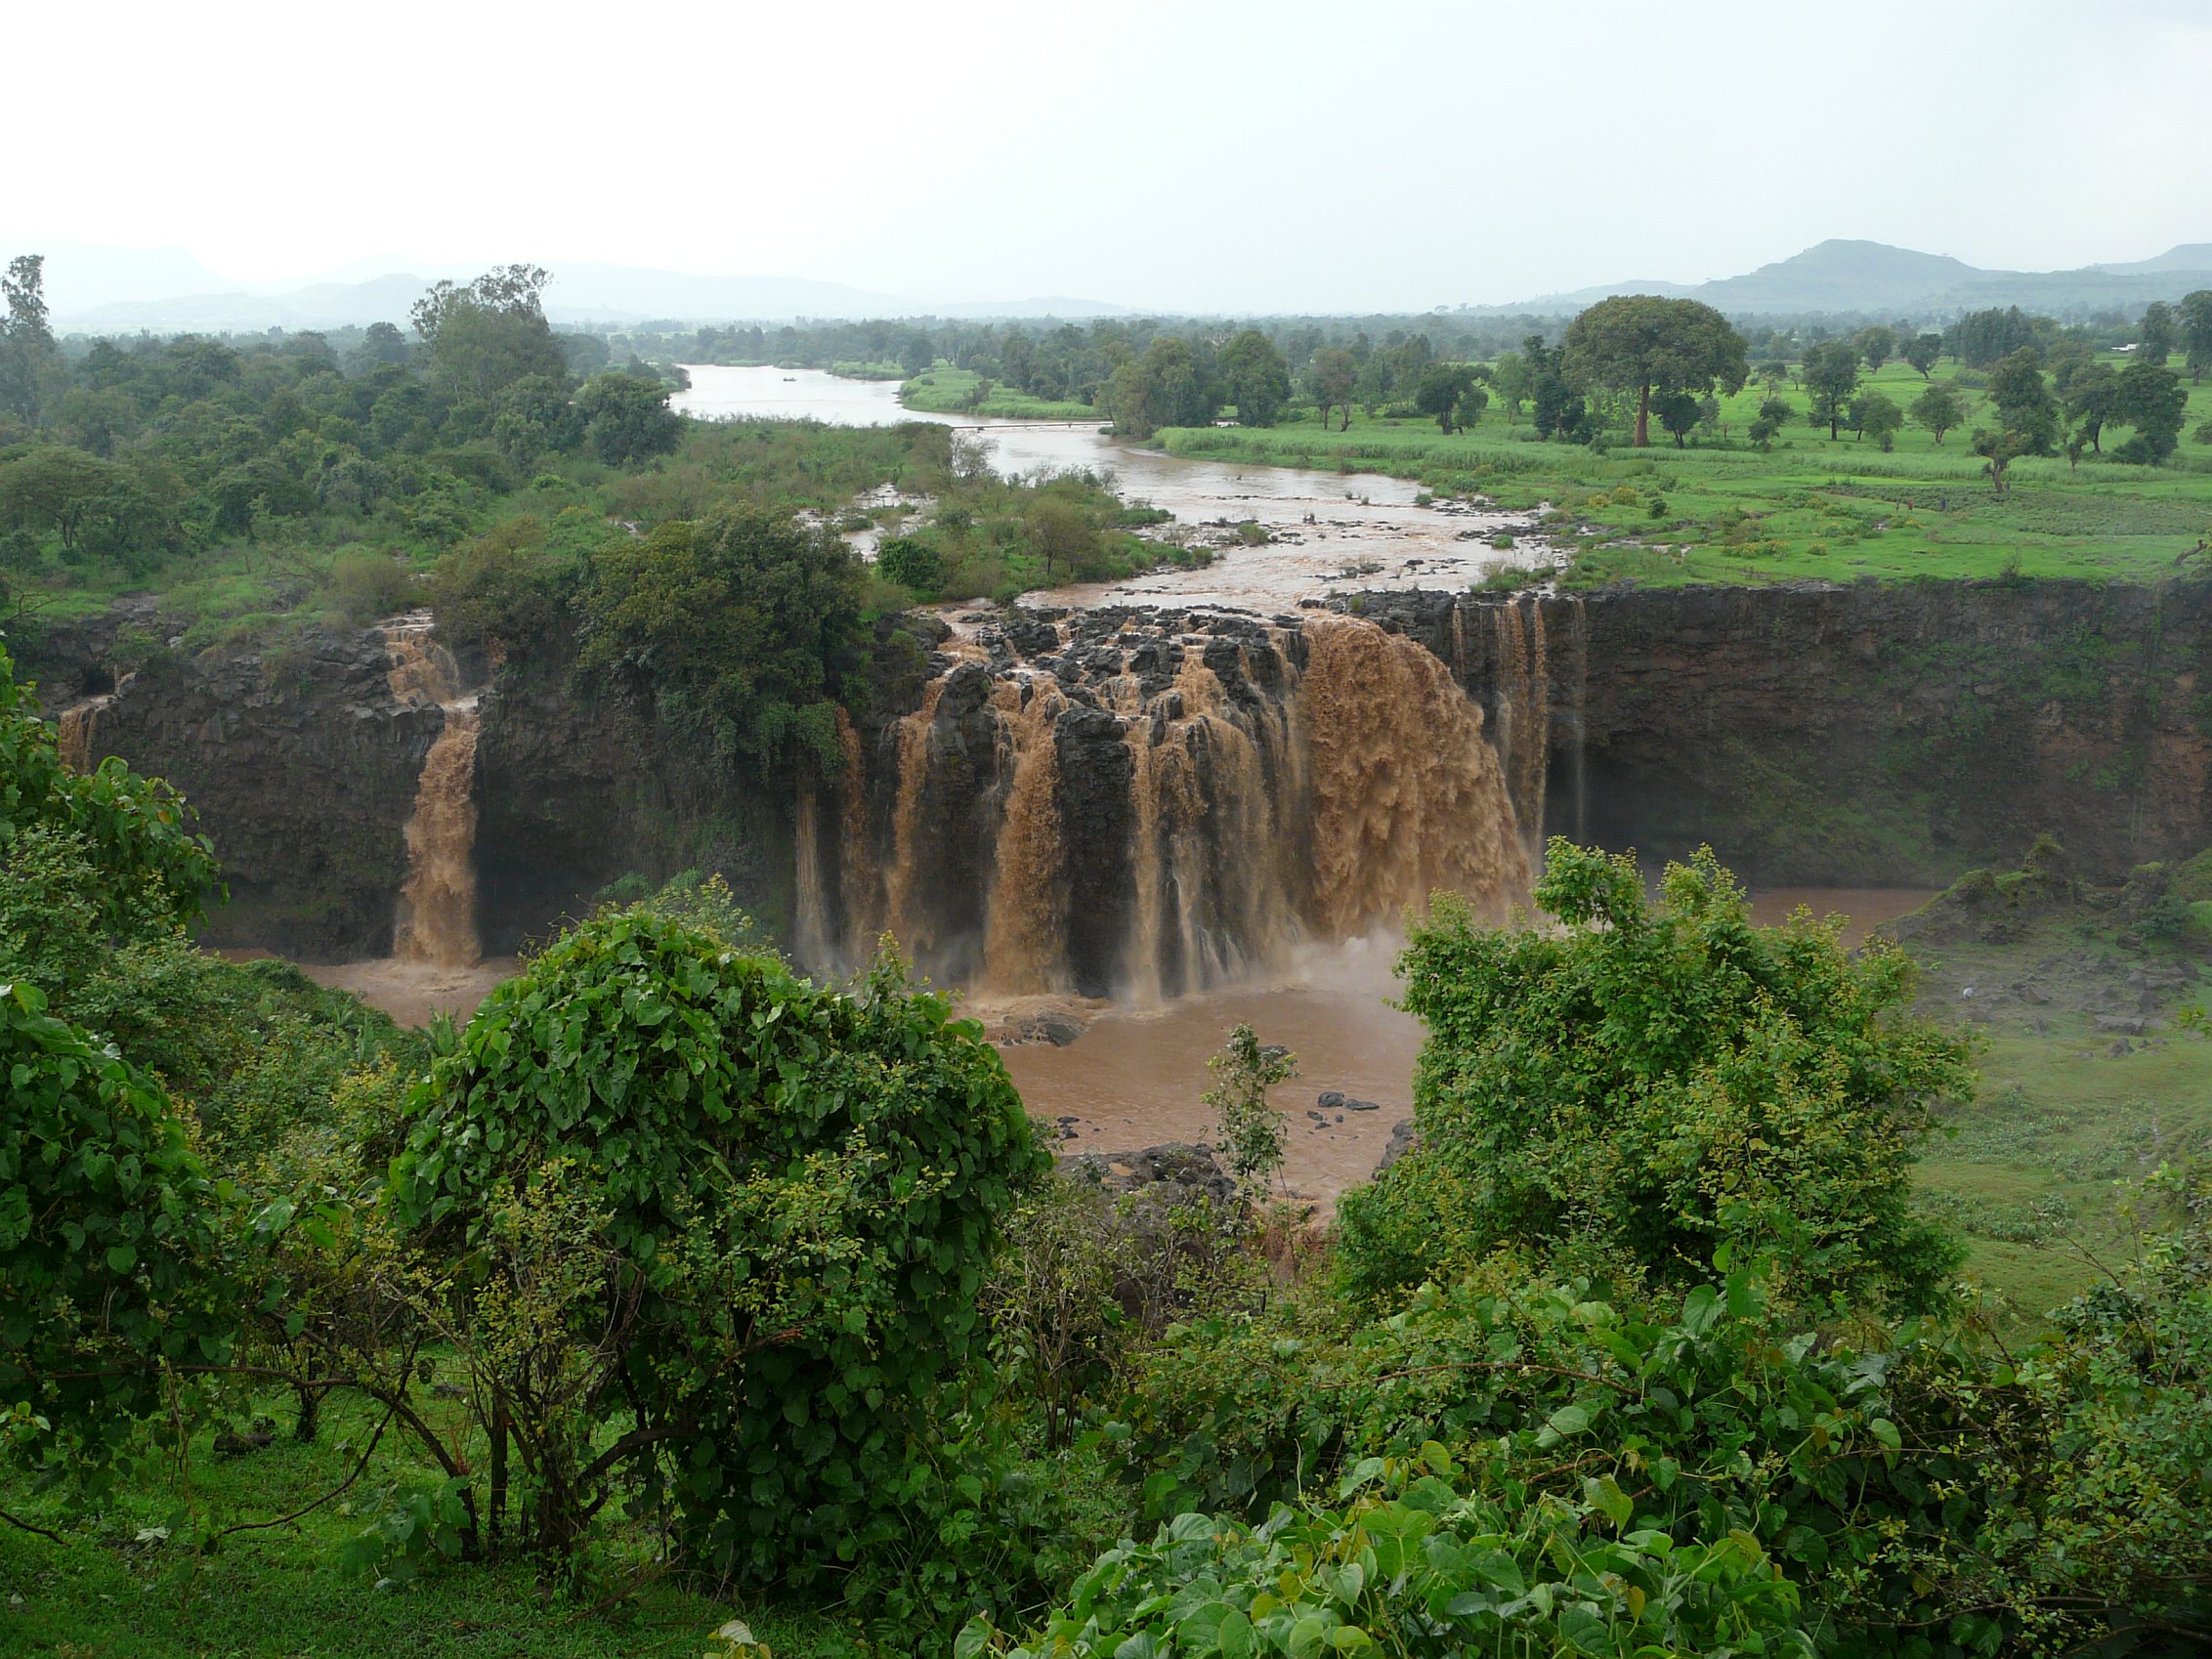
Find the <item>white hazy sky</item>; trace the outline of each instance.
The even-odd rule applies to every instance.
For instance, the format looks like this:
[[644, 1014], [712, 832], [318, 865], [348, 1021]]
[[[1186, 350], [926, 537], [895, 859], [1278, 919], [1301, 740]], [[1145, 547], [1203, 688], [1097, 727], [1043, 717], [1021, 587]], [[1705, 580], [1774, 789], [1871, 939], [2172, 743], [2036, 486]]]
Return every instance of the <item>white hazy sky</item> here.
[[2212, 4], [1999, 0], [1676, 0], [1672, 3], [1089, 0], [593, 4], [391, 0], [375, 6], [91, 1], [16, 7], [8, 24], [10, 166], [0, 176], [0, 251], [52, 241], [186, 249], [225, 276], [249, 280], [508, 261], [604, 260], [701, 272], [816, 277], [940, 301], [1063, 294], [1161, 309], [1341, 311], [1506, 301], [1606, 279], [1730, 276], [1830, 236], [1869, 237], [2011, 269], [2148, 257], [2179, 241], [2212, 239], [2212, 147], [2203, 140], [2212, 66]]

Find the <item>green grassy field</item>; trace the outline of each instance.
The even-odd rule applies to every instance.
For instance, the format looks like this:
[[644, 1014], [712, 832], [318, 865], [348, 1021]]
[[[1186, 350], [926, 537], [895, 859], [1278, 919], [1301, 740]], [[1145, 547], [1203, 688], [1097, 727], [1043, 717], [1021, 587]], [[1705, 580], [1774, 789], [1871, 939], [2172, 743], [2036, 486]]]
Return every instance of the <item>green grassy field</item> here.
[[[1312, 415], [1271, 429], [1171, 428], [1157, 441], [1175, 455], [1391, 474], [1421, 480], [1439, 492], [1483, 494], [1512, 509], [1552, 508], [1551, 534], [1576, 556], [1569, 581], [1666, 584], [1820, 579], [2026, 576], [2159, 579], [2212, 529], [2212, 451], [2189, 436], [2212, 415], [2212, 385], [2192, 387], [2181, 451], [2165, 468], [2129, 467], [2086, 456], [2076, 468], [2063, 457], [2015, 461], [2007, 497], [1996, 496], [1970, 446], [1975, 424], [1987, 424], [1983, 394], [1962, 386], [1969, 417], [1939, 445], [1916, 426], [1897, 434], [1894, 451], [1806, 424], [1802, 392], [1783, 392], [1800, 413], [1767, 453], [1749, 448], [1742, 437], [1766, 392], [1756, 385], [1722, 403], [1722, 438], [1679, 448], [1661, 432], [1647, 450], [1540, 443], [1495, 409], [1471, 431], [1444, 436], [1431, 421], [1354, 416], [1348, 431], [1325, 430]], [[1909, 365], [1892, 363], [1868, 381], [1907, 407], [1925, 383]]]
[[[2005, 1323], [2031, 1329], [2049, 1309], [2129, 1263], [2135, 1242], [2124, 1209], [2132, 1188], [2169, 1162], [2180, 1167], [2212, 1155], [2212, 1036], [2193, 1011], [2212, 1000], [2204, 928], [2171, 941], [2145, 941], [2107, 911], [2065, 909], [2037, 919], [2018, 938], [1997, 944], [1976, 939], [1909, 939], [1905, 948], [1922, 969], [1920, 1011], [1978, 1035], [1980, 1085], [1973, 1102], [1948, 1111], [1917, 1172], [1925, 1205], [1968, 1244], [1969, 1276], [1996, 1295]], [[2097, 1025], [2100, 1013], [2146, 1020], [2141, 1035], [2122, 1035]], [[2154, 976], [2160, 989], [2146, 993], [2143, 975]]]
[[828, 372], [834, 376], [859, 380], [874, 381], [901, 380], [905, 378], [904, 366], [895, 362], [885, 361], [840, 361], [831, 363]]
[[928, 412], [976, 414], [1001, 418], [1094, 421], [1103, 419], [1089, 404], [1038, 399], [997, 384], [978, 405], [970, 405], [981, 377], [971, 371], [941, 364], [902, 384], [900, 400], [908, 407]]
[[0, 1509], [63, 1536], [60, 1544], [0, 1522], [0, 1655], [40, 1654], [62, 1659], [696, 1659], [724, 1621], [743, 1616], [780, 1659], [842, 1659], [877, 1653], [843, 1622], [816, 1607], [763, 1607], [705, 1594], [713, 1587], [636, 1582], [636, 1559], [609, 1558], [586, 1580], [555, 1590], [531, 1562], [433, 1569], [406, 1586], [381, 1584], [375, 1571], [342, 1565], [341, 1548], [390, 1506], [395, 1489], [435, 1488], [439, 1473], [387, 1435], [361, 1480], [339, 1498], [291, 1524], [235, 1533], [202, 1555], [169, 1540], [184, 1522], [217, 1528], [282, 1515], [339, 1485], [352, 1469], [375, 1420], [335, 1400], [319, 1440], [305, 1446], [288, 1439], [289, 1407], [267, 1402], [279, 1433], [271, 1446], [231, 1459], [215, 1455], [209, 1434], [198, 1437], [187, 1466], [140, 1476], [89, 1521], [72, 1519], [58, 1501], [30, 1494], [14, 1476], [0, 1476]]

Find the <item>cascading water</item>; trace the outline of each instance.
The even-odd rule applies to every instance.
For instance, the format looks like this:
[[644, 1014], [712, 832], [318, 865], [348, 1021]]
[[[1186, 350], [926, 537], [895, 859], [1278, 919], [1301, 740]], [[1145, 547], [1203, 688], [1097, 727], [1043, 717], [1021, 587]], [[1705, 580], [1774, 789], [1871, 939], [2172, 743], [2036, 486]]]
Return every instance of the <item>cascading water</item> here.
[[67, 770], [81, 774], [91, 770], [100, 715], [113, 703], [121, 689], [119, 684], [116, 692], [93, 696], [61, 710], [57, 717], [58, 756]]
[[404, 827], [409, 872], [402, 891], [393, 950], [399, 959], [459, 967], [474, 965], [482, 957], [476, 926], [476, 881], [474, 847], [477, 820], [474, 785], [479, 714], [477, 695], [462, 688], [460, 672], [450, 654], [432, 638], [433, 619], [429, 612], [415, 612], [388, 620], [381, 628], [392, 661], [390, 682], [395, 696], [407, 702], [437, 704], [445, 714], [444, 726], [427, 754], [418, 783], [414, 811]]
[[1458, 890], [1490, 915], [1526, 892], [1529, 872], [1508, 773], [1447, 664], [1407, 638], [1354, 617], [1255, 619], [1237, 615], [1087, 611], [1050, 620], [1023, 617], [958, 640], [914, 713], [884, 728], [872, 750], [853, 734], [845, 778], [801, 787], [797, 948], [816, 966], [849, 967], [884, 925], [930, 974], [1001, 996], [1072, 992], [1154, 1000], [1250, 977], [1306, 941], [1339, 942], [1387, 928], [1439, 888]]

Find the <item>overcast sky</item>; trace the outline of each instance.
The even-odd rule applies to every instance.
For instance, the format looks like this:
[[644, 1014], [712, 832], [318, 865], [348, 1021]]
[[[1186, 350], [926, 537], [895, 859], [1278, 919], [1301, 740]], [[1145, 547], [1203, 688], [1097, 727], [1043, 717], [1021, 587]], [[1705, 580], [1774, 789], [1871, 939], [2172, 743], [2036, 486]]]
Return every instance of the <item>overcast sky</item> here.
[[2212, 240], [2212, 147], [2205, 140], [2212, 4], [1983, 0], [1411, 4], [1375, 0], [1026, 1], [534, 4], [403, 0], [358, 5], [130, 2], [20, 6], [8, 21], [10, 160], [0, 176], [0, 253], [55, 242], [181, 248], [234, 279], [590, 259], [710, 273], [815, 277], [938, 301], [1069, 295], [1155, 309], [1347, 311], [1506, 301], [1628, 276], [1691, 280], [1742, 272], [1830, 236], [1869, 237], [2009, 269], [2146, 258], [2179, 241]]

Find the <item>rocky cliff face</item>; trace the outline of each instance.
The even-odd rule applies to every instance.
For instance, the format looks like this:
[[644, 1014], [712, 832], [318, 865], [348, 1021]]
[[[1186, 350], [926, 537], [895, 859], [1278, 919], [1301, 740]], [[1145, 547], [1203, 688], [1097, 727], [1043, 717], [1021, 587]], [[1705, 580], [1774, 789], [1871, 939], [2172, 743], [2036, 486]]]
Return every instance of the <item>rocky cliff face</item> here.
[[[616, 876], [716, 870], [815, 965], [849, 964], [889, 924], [939, 980], [1011, 991], [1164, 992], [1230, 976], [1288, 938], [1351, 932], [1441, 882], [1502, 895], [1541, 829], [1668, 858], [1706, 843], [1762, 885], [1942, 883], [1974, 864], [2012, 863], [2039, 831], [2054, 832], [2085, 873], [2107, 876], [2212, 842], [2212, 585], [1978, 584], [1599, 592], [1584, 596], [1365, 595], [1346, 617], [1137, 611], [980, 613], [879, 690], [874, 709], [846, 731], [842, 774], [770, 791], [673, 741], [643, 708], [578, 695], [563, 662], [501, 670], [483, 697], [476, 761], [478, 926], [487, 953], [504, 953], [582, 908]], [[418, 777], [444, 716], [394, 695], [376, 633], [312, 633], [275, 652], [157, 661], [117, 688], [112, 620], [73, 627], [21, 653], [54, 710], [113, 692], [86, 728], [91, 757], [113, 752], [186, 789], [222, 855], [233, 895], [210, 937], [327, 960], [389, 951]]]
[[398, 895], [408, 866], [403, 828], [411, 812], [422, 763], [444, 723], [440, 710], [404, 702], [391, 690], [389, 654], [375, 634], [315, 630], [272, 652], [191, 659], [161, 656], [134, 675], [120, 671], [102, 654], [99, 641], [67, 633], [62, 650], [33, 648], [26, 669], [40, 672], [49, 714], [62, 714], [78, 695], [109, 694], [79, 720], [87, 760], [121, 754], [135, 769], [166, 777], [185, 792], [223, 863], [231, 901], [213, 910], [205, 937], [211, 945], [257, 945], [314, 961], [374, 956], [390, 951]]
[[[1971, 865], [2014, 862], [2040, 831], [2054, 832], [2085, 871], [2110, 876], [2148, 860], [2189, 855], [2212, 841], [2212, 583], [2135, 587], [2064, 581], [1607, 591], [1579, 597], [1370, 596], [1369, 616], [1411, 634], [1444, 659], [1527, 761], [1527, 708], [1542, 705], [1546, 829], [1664, 859], [1706, 843], [1760, 884], [1943, 883]], [[1531, 674], [1532, 644], [1542, 639], [1545, 661]], [[1509, 705], [1520, 687], [1522, 718]]]

